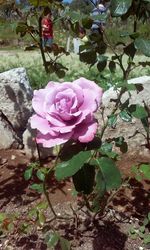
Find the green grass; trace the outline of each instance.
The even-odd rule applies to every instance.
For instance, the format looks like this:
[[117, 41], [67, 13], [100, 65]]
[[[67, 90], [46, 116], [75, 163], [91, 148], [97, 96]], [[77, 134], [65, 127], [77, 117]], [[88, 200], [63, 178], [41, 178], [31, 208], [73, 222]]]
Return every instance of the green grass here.
[[[93, 80], [99, 84], [99, 85], [105, 89], [107, 89], [111, 86], [116, 82], [121, 80], [122, 77], [121, 72], [118, 67], [115, 74], [111, 74], [107, 68], [103, 73], [99, 73], [95, 65], [90, 69], [89, 66], [79, 61], [79, 56], [72, 53], [68, 56], [63, 55], [60, 60], [64, 66], [68, 68], [65, 76], [63, 79], [59, 79], [55, 73], [48, 75], [45, 72], [42, 62], [41, 56], [39, 51], [22, 51], [14, 50], [12, 51], [0, 51], [0, 58], [1, 56], [0, 65], [0, 72], [2, 72], [14, 68], [21, 67], [25, 67], [30, 81], [31, 86], [35, 89], [40, 88], [44, 86], [50, 81], [72, 81], [80, 77], [84, 77], [88, 79]], [[130, 76], [130, 78], [145, 75], [150, 75], [150, 69], [147, 67], [134, 70]], [[143, 56], [136, 56], [134, 61], [144, 61], [148, 59]], [[127, 64], [126, 57], [123, 63]], [[108, 58], [112, 55], [108, 54]]]

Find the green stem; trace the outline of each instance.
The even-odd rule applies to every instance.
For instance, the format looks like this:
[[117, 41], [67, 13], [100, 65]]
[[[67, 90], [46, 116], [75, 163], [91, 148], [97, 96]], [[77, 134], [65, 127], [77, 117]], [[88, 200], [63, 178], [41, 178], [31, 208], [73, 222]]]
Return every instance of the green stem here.
[[[123, 87], [121, 89], [118, 97], [114, 108], [111, 114], [111, 115], [115, 114], [118, 109], [118, 107], [120, 103], [121, 98], [126, 89], [127, 88]], [[100, 134], [100, 138], [102, 141], [102, 138], [106, 129], [108, 125], [109, 118], [108, 118], [103, 127]]]
[[83, 198], [85, 202], [86, 207], [91, 211], [92, 211], [91, 207], [88, 200], [86, 195], [84, 194], [83, 193]]
[[49, 176], [49, 172], [46, 177], [45, 175], [45, 179], [43, 183], [43, 187], [44, 193], [48, 203], [49, 207], [55, 218], [57, 218], [57, 215], [53, 207], [49, 197], [49, 194], [48, 194], [46, 186], [47, 178]]

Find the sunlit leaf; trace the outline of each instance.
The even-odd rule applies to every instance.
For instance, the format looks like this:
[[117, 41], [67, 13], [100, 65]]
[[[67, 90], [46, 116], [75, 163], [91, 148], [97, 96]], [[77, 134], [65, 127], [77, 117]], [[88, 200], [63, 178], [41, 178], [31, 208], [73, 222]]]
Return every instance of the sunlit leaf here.
[[129, 110], [133, 116], [139, 119], [143, 119], [147, 117], [148, 115], [148, 114], [145, 108], [142, 106], [138, 104], [134, 105], [131, 105], [129, 108]]
[[31, 168], [26, 169], [24, 173], [24, 177], [26, 181], [27, 180], [31, 179], [33, 171], [33, 170], [32, 166]]
[[45, 241], [48, 247], [53, 248], [51, 247], [55, 247], [59, 240], [59, 235], [58, 234], [54, 232], [54, 233], [47, 234], [45, 238]]
[[130, 114], [125, 110], [124, 110], [120, 112], [119, 115], [122, 120], [126, 122], [131, 122], [132, 120], [132, 118]]
[[37, 183], [33, 184], [29, 187], [34, 190], [35, 190], [40, 193], [44, 192], [43, 191], [43, 185], [41, 184], [35, 184]]
[[43, 171], [39, 169], [36, 174], [39, 180], [44, 181], [45, 177], [45, 174], [42, 172]]
[[148, 40], [141, 38], [137, 38], [134, 43], [136, 48], [141, 51], [144, 55], [150, 57], [150, 40]]
[[90, 151], [83, 151], [85, 152], [81, 152], [72, 157], [70, 160], [60, 163], [56, 166], [55, 173], [55, 177], [56, 175], [57, 180], [61, 180], [68, 177], [73, 176], [84, 164], [89, 159], [91, 154]]
[[110, 9], [112, 16], [119, 17], [117, 16], [121, 16], [127, 12], [130, 7], [132, 3], [132, 0], [112, 0], [111, 3]]
[[149, 179], [150, 181], [150, 164], [142, 164], [139, 169], [142, 174], [143, 174], [145, 179]]
[[109, 190], [118, 188], [121, 184], [121, 176], [120, 172], [116, 166], [113, 160], [110, 159], [106, 157], [102, 157], [98, 159], [99, 166], [101, 171], [103, 175], [103, 177], [105, 181], [107, 191]]

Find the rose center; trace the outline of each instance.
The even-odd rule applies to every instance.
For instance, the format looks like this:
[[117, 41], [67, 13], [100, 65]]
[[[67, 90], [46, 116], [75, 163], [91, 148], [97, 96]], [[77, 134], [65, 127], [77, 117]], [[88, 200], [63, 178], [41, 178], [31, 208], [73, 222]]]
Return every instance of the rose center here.
[[56, 108], [59, 112], [64, 113], [65, 112], [69, 113], [70, 111], [70, 110], [72, 103], [70, 99], [66, 97], [67, 98], [62, 98], [62, 99], [56, 102]]

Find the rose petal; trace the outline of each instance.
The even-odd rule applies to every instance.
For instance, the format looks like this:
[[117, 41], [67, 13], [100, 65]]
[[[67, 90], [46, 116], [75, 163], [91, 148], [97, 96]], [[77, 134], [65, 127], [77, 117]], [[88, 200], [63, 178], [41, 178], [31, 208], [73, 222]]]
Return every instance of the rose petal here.
[[64, 82], [61, 86], [60, 84], [61, 88], [60, 87], [59, 91], [70, 89], [73, 90], [74, 94], [75, 93], [77, 100], [78, 104], [76, 105], [80, 106], [83, 102], [83, 94], [82, 87], [81, 87], [78, 85], [76, 85], [72, 83]]
[[82, 125], [80, 124], [76, 129], [73, 136], [73, 139], [78, 140], [83, 143], [87, 143], [93, 140], [97, 130], [98, 124], [97, 126], [97, 122], [94, 121], [88, 124], [89, 123], [83, 123]]
[[45, 88], [46, 89], [50, 89], [54, 88], [58, 85], [60, 85], [60, 83], [56, 82], [50, 81]]
[[37, 115], [33, 115], [30, 119], [31, 127], [34, 129], [38, 129], [41, 133], [45, 135], [45, 134], [49, 133], [53, 136], [59, 135], [58, 134], [58, 132], [54, 132], [50, 126], [49, 122], [45, 119], [44, 119], [41, 117]]
[[82, 77], [78, 79], [73, 82], [73, 83], [78, 85], [83, 89], [88, 89], [92, 91], [95, 95], [95, 99], [96, 99], [99, 105], [101, 102], [103, 92], [102, 88], [97, 85], [94, 81], [87, 80], [87, 79]]
[[50, 122], [52, 126], [61, 127], [67, 126], [66, 125], [65, 121], [62, 120], [60, 116], [56, 113], [50, 113], [52, 114], [47, 114], [46, 117], [46, 119]]
[[85, 89], [83, 90], [84, 96], [84, 102], [80, 107], [80, 109], [84, 112], [83, 110], [87, 110], [85, 109], [90, 110], [88, 111], [92, 113], [96, 111], [97, 111], [98, 107], [98, 104], [96, 100], [95, 95], [90, 89]]
[[43, 117], [45, 116], [45, 113], [43, 108], [44, 106], [45, 96], [47, 92], [47, 90], [45, 89], [41, 89], [39, 90], [34, 90], [34, 95], [32, 101], [32, 106], [36, 113]]
[[59, 145], [66, 142], [71, 138], [72, 134], [72, 131], [71, 133], [61, 134], [58, 135], [60, 136], [54, 137], [49, 134], [44, 135], [40, 133], [39, 132], [36, 138], [36, 142], [39, 143], [43, 144], [43, 147], [47, 147], [48, 148], [53, 147], [57, 145]]

